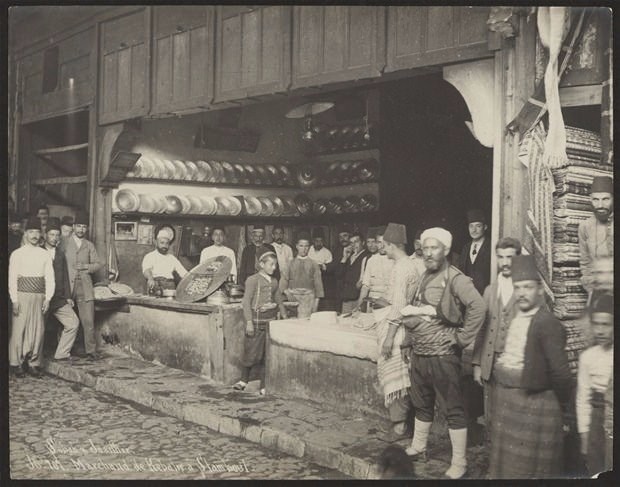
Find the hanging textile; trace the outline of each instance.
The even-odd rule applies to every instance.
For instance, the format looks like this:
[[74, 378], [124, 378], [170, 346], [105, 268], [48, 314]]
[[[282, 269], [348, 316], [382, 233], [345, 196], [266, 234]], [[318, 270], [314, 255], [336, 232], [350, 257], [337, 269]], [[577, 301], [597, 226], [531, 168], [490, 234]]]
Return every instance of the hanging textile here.
[[553, 195], [555, 188], [553, 176], [548, 166], [543, 162], [546, 134], [542, 122], [539, 122], [525, 137], [520, 144], [518, 158], [528, 169], [529, 193], [530, 206], [527, 212], [525, 247], [530, 254], [535, 256], [538, 270], [542, 278], [546, 293], [553, 299], [551, 285], [553, 270]]
[[119, 276], [119, 267], [117, 254], [114, 242], [110, 240], [108, 251], [108, 263], [107, 261], [108, 269], [108, 280], [114, 282], [118, 280]]
[[545, 97], [549, 117], [548, 130], [543, 159], [547, 167], [556, 168], [565, 165], [567, 161], [566, 150], [566, 135], [559, 95], [558, 59], [561, 46], [570, 26], [570, 7], [539, 7], [537, 19], [538, 30], [542, 45], [548, 49], [549, 57], [544, 77]]
[[609, 29], [609, 38], [608, 47], [605, 52], [606, 70], [608, 77], [602, 84], [601, 117], [601, 162], [604, 164], [613, 165], [613, 73], [613, 41], [611, 33], [611, 29]]
[[[525, 104], [516, 117], [508, 124], [507, 128], [513, 133], [518, 133], [523, 136], [536, 125], [540, 118], [547, 112], [544, 78], [536, 88], [534, 93]], [[584, 27], [590, 19], [593, 12], [589, 9], [583, 9], [580, 15], [571, 22], [571, 26], [558, 56], [558, 77], [561, 78], [569, 62], [575, 46], [579, 45], [584, 31]]]

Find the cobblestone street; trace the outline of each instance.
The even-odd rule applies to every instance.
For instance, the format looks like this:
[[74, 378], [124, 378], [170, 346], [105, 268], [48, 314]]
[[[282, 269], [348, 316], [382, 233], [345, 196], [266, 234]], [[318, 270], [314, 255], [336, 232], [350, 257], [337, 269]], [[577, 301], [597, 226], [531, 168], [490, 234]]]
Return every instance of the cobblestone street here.
[[304, 460], [273, 451], [241, 439], [227, 436], [204, 427], [178, 420], [160, 413], [54, 377], [46, 376], [39, 380], [33, 378], [11, 379], [9, 391], [10, 403], [10, 466], [12, 479], [321, 479], [346, 478], [342, 473], [309, 463]]

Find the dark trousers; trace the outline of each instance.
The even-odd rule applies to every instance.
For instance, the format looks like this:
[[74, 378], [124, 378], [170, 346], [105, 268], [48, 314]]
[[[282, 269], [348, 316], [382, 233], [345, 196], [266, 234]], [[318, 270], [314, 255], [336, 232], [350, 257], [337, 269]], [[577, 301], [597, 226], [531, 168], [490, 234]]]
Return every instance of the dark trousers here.
[[74, 286], [73, 298], [77, 306], [78, 310], [79, 319], [83, 329], [85, 352], [88, 354], [94, 354], [96, 351], [96, 345], [94, 319], [94, 300], [85, 301], [83, 285], [80, 279], [76, 279]]
[[415, 411], [416, 418], [421, 421], [432, 422], [434, 417], [435, 400], [439, 407], [446, 416], [449, 429], [461, 429], [467, 427], [467, 423], [464, 405], [461, 378], [461, 359], [457, 355], [427, 356], [412, 354], [411, 371], [411, 398]]
[[260, 379], [260, 387], [263, 388], [265, 383], [265, 349], [267, 333], [266, 328], [267, 325], [261, 324], [259, 325], [255, 323], [254, 328], [254, 336], [250, 337], [246, 335], [244, 338], [244, 353], [241, 362], [243, 367], [241, 380], [245, 382], [256, 379]]

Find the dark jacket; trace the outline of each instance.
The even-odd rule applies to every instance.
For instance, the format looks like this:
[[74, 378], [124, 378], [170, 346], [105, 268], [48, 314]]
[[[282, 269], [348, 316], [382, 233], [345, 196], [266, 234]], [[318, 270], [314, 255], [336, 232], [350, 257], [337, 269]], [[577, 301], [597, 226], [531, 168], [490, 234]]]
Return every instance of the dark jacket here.
[[[245, 247], [242, 253], [239, 271], [238, 280], [239, 283], [245, 283], [246, 279], [254, 274], [259, 270], [256, 265], [256, 250], [257, 248], [255, 244], [251, 243]], [[275, 252], [275, 250], [272, 245], [263, 243], [259, 251], [259, 256], [268, 251]], [[273, 277], [279, 280], [280, 276], [279, 268], [277, 267], [273, 275]]]
[[50, 311], [54, 311], [64, 306], [71, 297], [71, 289], [69, 276], [66, 258], [61, 249], [57, 248], [55, 252], [55, 256], [53, 260], [53, 265], [55, 277], [55, 291], [50, 303]]
[[491, 376], [497, 341], [499, 337], [503, 337], [504, 341], [507, 329], [515, 315], [517, 309], [514, 294], [506, 305], [500, 309], [501, 304], [498, 298], [498, 284], [497, 281], [485, 289], [483, 298], [487, 307], [487, 311], [485, 321], [480, 329], [474, 344], [472, 360], [472, 365], [477, 365], [481, 367], [481, 376], [483, 380], [488, 381]]
[[521, 379], [521, 387], [533, 393], [553, 389], [563, 409], [567, 407], [575, 386], [574, 380], [569, 366], [567, 353], [565, 349], [566, 343], [566, 334], [562, 323], [545, 308], [541, 307], [532, 319], [528, 332], [524, 358], [524, 367]]
[[466, 275], [472, 278], [475, 287], [481, 295], [489, 284], [490, 280], [491, 247], [490, 238], [486, 236], [479, 250], [474, 263], [472, 264], [470, 259], [471, 241], [464, 246], [460, 255], [456, 266]]
[[341, 260], [343, 256], [343, 248], [339, 243], [332, 253], [333, 258], [332, 262], [326, 265], [326, 269], [323, 274], [323, 281], [325, 296], [325, 298], [335, 301], [337, 304], [337, 310], [340, 311], [342, 299], [342, 288], [343, 284], [342, 280], [342, 276], [340, 272], [341, 268]]
[[337, 274], [342, 283], [341, 290], [341, 297], [343, 301], [348, 301], [357, 300], [361, 290], [357, 288], [357, 284], [360, 279], [361, 270], [363, 265], [370, 254], [364, 249], [352, 264], [350, 263], [350, 259], [345, 263], [340, 263]]

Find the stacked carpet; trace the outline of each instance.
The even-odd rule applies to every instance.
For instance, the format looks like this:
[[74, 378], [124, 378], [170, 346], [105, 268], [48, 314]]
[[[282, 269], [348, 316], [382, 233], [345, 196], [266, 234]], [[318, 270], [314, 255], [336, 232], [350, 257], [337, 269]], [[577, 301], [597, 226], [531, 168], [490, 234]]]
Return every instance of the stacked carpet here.
[[580, 254], [578, 242], [578, 229], [580, 222], [593, 216], [589, 197], [592, 180], [595, 176], [612, 176], [613, 166], [601, 163], [601, 142], [598, 134], [582, 129], [567, 127], [567, 153], [569, 165], [552, 171], [555, 187], [553, 202], [553, 257], [552, 288], [554, 299], [554, 314], [563, 321], [566, 330], [568, 359], [572, 370], [576, 374], [579, 353], [589, 345], [589, 336], [584, 330], [582, 318], [586, 307], [588, 297], [580, 282], [581, 274], [579, 263]]

